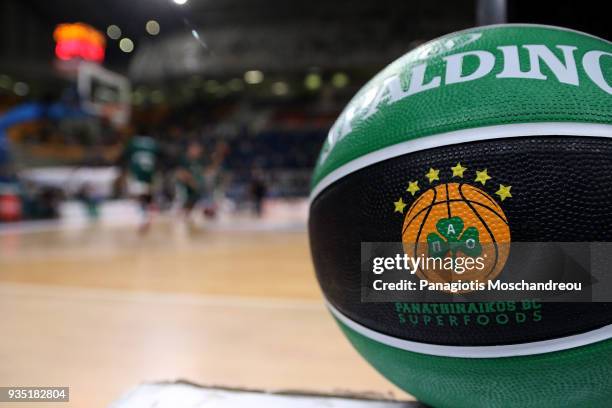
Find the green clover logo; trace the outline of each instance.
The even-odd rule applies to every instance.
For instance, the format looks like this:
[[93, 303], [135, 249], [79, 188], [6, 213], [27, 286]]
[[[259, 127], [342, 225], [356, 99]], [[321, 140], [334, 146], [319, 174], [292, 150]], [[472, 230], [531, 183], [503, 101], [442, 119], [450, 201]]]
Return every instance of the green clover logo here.
[[436, 228], [440, 235], [434, 232], [428, 234], [427, 238], [429, 254], [435, 258], [443, 258], [449, 251], [454, 259], [457, 253], [461, 252], [471, 257], [477, 256], [481, 254], [482, 248], [480, 243], [478, 230], [474, 227], [470, 227], [463, 231], [464, 227], [464, 221], [459, 217], [453, 217], [449, 218], [441, 218], [436, 224]]

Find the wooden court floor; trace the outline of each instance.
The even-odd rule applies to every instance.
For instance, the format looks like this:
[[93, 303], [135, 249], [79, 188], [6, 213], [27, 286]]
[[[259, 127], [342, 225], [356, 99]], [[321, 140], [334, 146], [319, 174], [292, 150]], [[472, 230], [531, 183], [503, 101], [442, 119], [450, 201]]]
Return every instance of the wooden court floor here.
[[44, 407], [105, 407], [131, 388], [143, 382], [185, 380], [201, 384], [271, 390], [299, 390], [319, 392], [364, 392], [410, 399], [366, 364], [345, 340], [325, 309], [311, 266], [306, 232], [207, 230], [191, 231], [174, 222], [157, 222], [147, 236], [139, 236], [134, 227], [93, 226], [75, 229], [55, 228], [0, 233], [0, 313], [2, 324], [0, 339], [0, 386], [70, 386], [71, 402], [60, 404], [44, 403]]

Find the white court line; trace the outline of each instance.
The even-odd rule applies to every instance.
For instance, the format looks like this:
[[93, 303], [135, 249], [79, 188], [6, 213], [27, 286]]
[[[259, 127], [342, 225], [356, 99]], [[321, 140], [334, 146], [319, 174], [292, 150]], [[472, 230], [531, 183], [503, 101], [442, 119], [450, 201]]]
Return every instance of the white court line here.
[[6, 296], [31, 296], [46, 297], [72, 300], [144, 303], [167, 304], [198, 306], [271, 309], [286, 309], [309, 311], [325, 311], [324, 300], [299, 300], [287, 298], [279, 298], [220, 295], [199, 295], [195, 294], [122, 290], [118, 289], [75, 287], [1, 282], [0, 287], [0, 302], [6, 300]]
[[[251, 220], [247, 221], [237, 220], [230, 221], [212, 222], [201, 227], [203, 231], [226, 232], [306, 232], [306, 220], [302, 221], [279, 221]], [[13, 224], [4, 225], [0, 225], [0, 236], [20, 234], [22, 235], [58, 231], [75, 231], [88, 229], [95, 225], [86, 222], [78, 223], [64, 222], [60, 220], [55, 220], [51, 221], [34, 221], [30, 222], [26, 221]], [[106, 221], [103, 226], [111, 228], [133, 227], [135, 230], [139, 225], [138, 221], [130, 222], [122, 221], [112, 222]], [[182, 221], [170, 218], [161, 217], [153, 223], [153, 229], [159, 221], [163, 222], [178, 223]]]
[[205, 232], [206, 230], [220, 232], [306, 232], [306, 220], [302, 221], [279, 221], [281, 222], [259, 221], [253, 220], [246, 222], [241, 222], [237, 221], [215, 223], [211, 223], [202, 227]]
[[77, 223], [72, 224], [68, 223], [64, 223], [60, 220], [51, 220], [47, 221], [22, 221], [10, 224], [0, 225], [0, 236], [4, 235], [25, 234], [33, 234], [51, 231], [66, 230], [74, 230], [83, 229], [88, 225]]

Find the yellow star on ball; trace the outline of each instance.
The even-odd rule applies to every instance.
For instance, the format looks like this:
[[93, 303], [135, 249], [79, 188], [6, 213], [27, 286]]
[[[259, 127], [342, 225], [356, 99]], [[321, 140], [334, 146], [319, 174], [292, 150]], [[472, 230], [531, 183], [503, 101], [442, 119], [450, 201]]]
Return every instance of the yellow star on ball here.
[[453, 173], [453, 177], [459, 177], [463, 178], [463, 174], [466, 169], [467, 171], [467, 168], [462, 166], [460, 162], [458, 162], [455, 167], [451, 167], [451, 169]]
[[430, 185], [433, 181], [438, 180], [439, 180], [439, 171], [441, 170], [430, 168], [429, 172], [424, 175], [429, 179]]
[[420, 190], [420, 189], [418, 185], [418, 180], [416, 181], [410, 181], [409, 184], [408, 189], [407, 187], [406, 191], [411, 193], [412, 196], [414, 196], [416, 192]]
[[501, 184], [499, 186], [499, 190], [494, 194], [496, 194], [500, 197], [501, 201], [503, 201], [507, 198], [512, 197], [510, 190], [512, 186], [505, 186]]
[[398, 212], [403, 214], [404, 209], [407, 205], [407, 204], [403, 202], [402, 198], [401, 197], [398, 201], [394, 202], [395, 209], [394, 212]]
[[476, 175], [475, 182], [481, 182], [483, 186], [484, 184], [485, 186], [486, 181], [492, 178], [487, 174], [487, 169], [482, 170], [484, 171], [476, 171]]

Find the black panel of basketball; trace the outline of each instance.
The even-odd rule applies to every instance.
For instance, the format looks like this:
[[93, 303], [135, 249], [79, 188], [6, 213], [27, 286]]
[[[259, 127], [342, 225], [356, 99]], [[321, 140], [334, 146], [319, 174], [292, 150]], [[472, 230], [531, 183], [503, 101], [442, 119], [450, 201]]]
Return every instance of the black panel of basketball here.
[[482, 189], [493, 195], [499, 183], [512, 185], [512, 198], [503, 201], [503, 208], [509, 222], [513, 242], [577, 242], [612, 241], [612, 141], [606, 138], [549, 136], [545, 137], [525, 137], [459, 144], [411, 153], [381, 162], [344, 177], [320, 193], [311, 205], [309, 224], [311, 250], [320, 284], [330, 303], [353, 320], [371, 329], [400, 338], [429, 343], [455, 345], [491, 345], [535, 341], [576, 334], [606, 325], [612, 320], [612, 303], [541, 303], [541, 320], [490, 326], [438, 327], [434, 324], [416, 329], [398, 323], [394, 303], [362, 303], [360, 289], [360, 242], [401, 242], [403, 216], [393, 212], [393, 202], [405, 194], [407, 181], [418, 178], [424, 190], [430, 186], [423, 176], [431, 166], [446, 171], [458, 162], [467, 167], [466, 180], [477, 170], [487, 169], [492, 178]]

